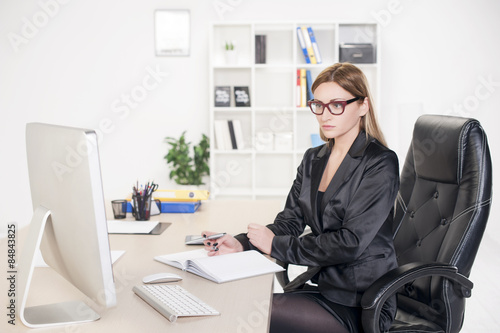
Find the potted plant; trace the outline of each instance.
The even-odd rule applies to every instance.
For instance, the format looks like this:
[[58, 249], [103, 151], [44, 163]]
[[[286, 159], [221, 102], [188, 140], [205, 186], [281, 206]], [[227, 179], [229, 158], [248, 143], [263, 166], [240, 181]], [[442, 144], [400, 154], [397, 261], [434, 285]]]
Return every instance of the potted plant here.
[[236, 53], [235, 46], [233, 42], [234, 41], [226, 41], [225, 44], [225, 51], [226, 63], [231, 64], [237, 63], [236, 62]]
[[169, 176], [169, 178], [174, 180], [178, 185], [204, 185], [203, 181], [203, 177], [209, 174], [209, 167], [208, 163], [209, 157], [209, 138], [204, 134], [202, 134], [202, 138], [198, 144], [193, 146], [191, 151], [191, 142], [187, 142], [185, 138], [186, 131], [184, 131], [179, 138], [167, 137], [165, 139], [170, 146], [168, 153], [164, 157], [171, 169]]

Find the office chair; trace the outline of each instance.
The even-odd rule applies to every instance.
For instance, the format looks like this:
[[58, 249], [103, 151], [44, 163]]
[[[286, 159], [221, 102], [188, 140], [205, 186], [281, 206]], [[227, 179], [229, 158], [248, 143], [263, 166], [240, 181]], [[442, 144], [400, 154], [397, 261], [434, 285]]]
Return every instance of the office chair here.
[[[361, 301], [363, 328], [366, 333], [379, 332], [379, 318], [382, 305], [392, 295], [397, 294], [397, 314], [389, 332], [459, 332], [463, 324], [466, 298], [470, 297], [473, 284], [468, 278], [485, 229], [491, 204], [492, 184], [492, 165], [486, 136], [478, 120], [450, 116], [424, 115], [419, 118], [415, 124], [412, 141], [401, 174], [401, 182], [396, 205], [393, 227], [394, 241], [399, 267], [379, 278], [364, 294]], [[278, 276], [278, 281], [283, 285], [289, 281], [287, 275]]]

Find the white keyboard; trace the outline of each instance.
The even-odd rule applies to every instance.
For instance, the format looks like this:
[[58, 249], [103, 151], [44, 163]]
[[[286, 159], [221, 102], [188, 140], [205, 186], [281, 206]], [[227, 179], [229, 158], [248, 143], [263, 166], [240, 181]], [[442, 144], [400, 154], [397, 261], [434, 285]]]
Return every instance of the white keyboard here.
[[174, 322], [178, 317], [185, 316], [206, 316], [219, 315], [219, 312], [196, 297], [179, 285], [139, 285], [133, 287], [133, 291], [146, 302], [167, 318], [169, 321]]

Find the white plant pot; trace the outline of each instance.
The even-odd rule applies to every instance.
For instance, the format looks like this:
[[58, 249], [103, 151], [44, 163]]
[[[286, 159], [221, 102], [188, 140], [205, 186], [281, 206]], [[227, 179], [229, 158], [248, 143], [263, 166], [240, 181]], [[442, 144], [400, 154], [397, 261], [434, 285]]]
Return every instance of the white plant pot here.
[[228, 64], [232, 65], [237, 63], [237, 54], [235, 50], [226, 50], [225, 52], [225, 56], [226, 64]]

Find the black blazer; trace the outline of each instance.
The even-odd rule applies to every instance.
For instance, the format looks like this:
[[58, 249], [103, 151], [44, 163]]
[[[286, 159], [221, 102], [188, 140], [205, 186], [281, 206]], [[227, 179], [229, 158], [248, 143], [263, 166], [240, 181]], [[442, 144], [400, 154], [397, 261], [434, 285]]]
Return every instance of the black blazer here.
[[[399, 186], [399, 173], [398, 160], [395, 153], [361, 131], [340, 166], [324, 194], [322, 202], [317, 202], [317, 195], [320, 182], [330, 154], [328, 145], [308, 149], [305, 153], [283, 210], [277, 216], [273, 224], [267, 226], [277, 235], [273, 239], [271, 256], [283, 262], [322, 268], [314, 279], [322, 295], [334, 302], [349, 306], [358, 306], [363, 293], [370, 284], [389, 270], [397, 266], [391, 231], [394, 204]], [[312, 233], [299, 238], [306, 226], [310, 226]], [[322, 225], [318, 219], [317, 205], [321, 205]], [[250, 243], [245, 244], [243, 237], [237, 237], [246, 248], [254, 248]]]

